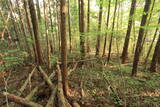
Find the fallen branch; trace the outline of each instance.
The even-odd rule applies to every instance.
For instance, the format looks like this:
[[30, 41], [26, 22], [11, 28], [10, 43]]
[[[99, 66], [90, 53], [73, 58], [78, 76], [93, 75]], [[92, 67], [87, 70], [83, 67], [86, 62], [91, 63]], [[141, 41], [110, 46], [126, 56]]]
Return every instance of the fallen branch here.
[[32, 98], [38, 90], [39, 87], [37, 85], [25, 98], [25, 99], [29, 100], [33, 99]]
[[49, 86], [52, 91], [54, 88], [54, 86], [51, 80], [47, 75], [42, 69], [39, 65], [38, 69], [42, 75], [43, 75], [44, 79]]
[[57, 84], [52, 92], [50, 97], [47, 103], [46, 107], [54, 107], [54, 100], [56, 95], [57, 89]]
[[13, 95], [15, 94], [6, 93], [8, 92], [3, 92], [4, 97], [5, 96], [10, 100], [19, 104], [30, 107], [43, 107], [43, 106], [39, 104], [26, 99], [18, 96]]
[[20, 96], [25, 89], [27, 85], [29, 82], [30, 79], [31, 81], [31, 78], [34, 72], [35, 72], [36, 66], [35, 66], [31, 73], [30, 73], [28, 78], [27, 79], [24, 84], [19, 90], [18, 96]]

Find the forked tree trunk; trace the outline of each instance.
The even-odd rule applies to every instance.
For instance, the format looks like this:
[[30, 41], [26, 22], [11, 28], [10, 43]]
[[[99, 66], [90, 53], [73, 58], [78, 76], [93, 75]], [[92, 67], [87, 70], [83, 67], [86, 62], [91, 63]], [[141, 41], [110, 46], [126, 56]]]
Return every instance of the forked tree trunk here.
[[35, 9], [33, 0], [28, 0], [29, 7], [31, 18], [33, 29], [34, 33], [35, 43], [37, 51], [38, 60], [38, 64], [43, 64], [43, 62], [41, 50], [39, 38], [39, 29], [37, 17]]
[[132, 27], [133, 17], [136, 5], [136, 0], [132, 0], [132, 2], [130, 12], [129, 18], [128, 27], [126, 35], [124, 44], [123, 48], [122, 57], [122, 63], [125, 63], [126, 57], [128, 56], [127, 53], [128, 55], [128, 50], [130, 38], [130, 35]]
[[60, 28], [61, 32], [61, 53], [62, 67], [62, 80], [64, 93], [67, 97], [69, 95], [68, 86], [68, 80], [67, 65], [67, 45], [66, 30], [66, 9], [65, 11], [66, 7], [66, 0], [61, 0], [60, 10], [61, 16], [61, 30]]
[[135, 51], [133, 65], [132, 72], [132, 76], [136, 76], [137, 72], [137, 68], [138, 64], [141, 51], [142, 42], [144, 33], [144, 28], [143, 28], [146, 24], [147, 19], [149, 10], [150, 9], [151, 1], [152, 0], [145, 0], [145, 3], [144, 10], [141, 22], [141, 25], [139, 30], [139, 34], [136, 46], [136, 50]]
[[101, 36], [100, 38], [101, 34], [98, 34], [102, 32], [101, 31], [102, 20], [103, 8], [103, 0], [100, 0], [99, 14], [98, 25], [98, 33], [97, 37], [96, 50], [96, 54], [94, 55], [98, 56], [100, 51], [100, 44]]

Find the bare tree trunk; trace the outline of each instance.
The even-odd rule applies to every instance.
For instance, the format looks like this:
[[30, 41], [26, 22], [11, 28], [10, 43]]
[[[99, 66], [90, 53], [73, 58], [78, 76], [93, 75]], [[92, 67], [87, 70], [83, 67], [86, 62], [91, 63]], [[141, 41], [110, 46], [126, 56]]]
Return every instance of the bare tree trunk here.
[[111, 54], [112, 44], [114, 32], [115, 20], [116, 16], [117, 4], [117, 0], [116, 1], [115, 6], [113, 20], [112, 27], [111, 40], [110, 38], [109, 51], [107, 60], [109, 63]]
[[66, 30], [66, 9], [65, 11], [66, 5], [66, 0], [61, 0], [60, 10], [61, 14], [61, 30], [60, 28], [61, 32], [61, 53], [62, 67], [62, 80], [64, 93], [67, 97], [69, 95], [68, 86], [68, 80], [67, 65], [67, 45]]
[[85, 26], [84, 23], [85, 25], [84, 20], [84, 0], [79, 0], [79, 24], [80, 38], [80, 46], [81, 58], [84, 59], [85, 55], [85, 38], [84, 31], [85, 27], [84, 29]]
[[20, 9], [19, 3], [18, 0], [16, 0], [16, 4], [18, 8], [18, 12], [20, 19], [22, 30], [24, 37], [25, 42], [27, 49], [28, 52], [30, 56], [32, 56], [31, 53], [31, 49], [30, 48], [27, 40], [27, 36], [25, 27], [22, 15]]
[[90, 48], [89, 37], [90, 33], [89, 35], [90, 29], [90, 0], [88, 0], [88, 4], [87, 17], [87, 31], [88, 33], [86, 43], [87, 48], [86, 46], [87, 50], [87, 53], [90, 52]]
[[152, 59], [152, 61], [150, 67], [150, 71], [152, 72], [156, 72], [156, 68], [158, 59], [158, 54], [160, 53], [158, 53], [160, 49], [160, 34], [159, 32], [159, 37], [157, 43], [155, 47], [154, 53]]
[[33, 28], [35, 41], [36, 48], [37, 52], [38, 60], [38, 64], [41, 64], [39, 65], [43, 64], [43, 60], [41, 50], [39, 38], [39, 28], [38, 24], [37, 17], [35, 9], [33, 0], [28, 0], [29, 7], [31, 18]]
[[136, 5], [136, 0], [132, 0], [131, 8], [129, 18], [128, 27], [125, 40], [123, 48], [122, 57], [122, 63], [125, 63], [126, 58], [128, 55], [128, 50], [130, 38], [130, 35], [132, 27], [133, 17]]
[[48, 70], [52, 69], [51, 68], [51, 66], [50, 59], [51, 59], [50, 48], [49, 35], [49, 28], [48, 21], [48, 17], [47, 13], [48, 13], [47, 9], [46, 2], [43, 0], [44, 10], [45, 26], [46, 39], [47, 45], [47, 58]]
[[144, 33], [144, 28], [141, 27], [144, 27], [146, 24], [147, 19], [148, 15], [148, 12], [150, 8], [151, 0], [146, 0], [145, 3], [144, 10], [141, 22], [141, 26], [139, 30], [139, 34], [136, 47], [134, 58], [132, 72], [132, 76], [136, 76], [137, 72], [137, 68], [138, 64], [141, 51], [142, 42]]
[[[103, 8], [103, 0], [100, 0], [99, 14], [98, 28], [98, 33], [102, 32], [101, 31], [102, 20]], [[96, 56], [98, 56], [100, 51], [100, 41], [101, 37], [99, 36], [102, 34], [98, 34], [97, 37], [96, 50]]]
[[40, 5], [39, 0], [36, 0], [36, 6], [38, 18], [39, 22], [41, 22], [41, 16]]
[[69, 35], [69, 51], [71, 54], [72, 50], [72, 38], [71, 29], [70, 16], [70, 0], [68, 0], [68, 25], [69, 33], [68, 31]]
[[[153, 39], [148, 51], [147, 55], [144, 62], [144, 67], [145, 65], [144, 69], [145, 71], [147, 64], [149, 55], [150, 55], [152, 48], [156, 38], [157, 34], [159, 28], [157, 27], [155, 31]], [[158, 23], [159, 25], [160, 23], [160, 18], [159, 16]]]
[[[109, 25], [110, 13], [111, 4], [111, 0], [109, 0], [108, 7], [108, 13], [107, 17], [106, 30], [108, 30]], [[104, 45], [103, 52], [102, 56], [104, 56], [106, 51], [107, 39], [108, 34], [106, 32], [105, 36]]]
[[37, 57], [37, 53], [34, 40], [34, 34], [33, 34], [31, 22], [27, 8], [27, 4], [28, 5], [26, 1], [27, 0], [23, 0], [23, 4], [25, 11], [25, 13], [27, 21], [28, 29], [31, 36], [32, 41], [33, 41], [32, 45], [35, 57], [35, 62], [39, 61], [37, 60], [38, 58]]

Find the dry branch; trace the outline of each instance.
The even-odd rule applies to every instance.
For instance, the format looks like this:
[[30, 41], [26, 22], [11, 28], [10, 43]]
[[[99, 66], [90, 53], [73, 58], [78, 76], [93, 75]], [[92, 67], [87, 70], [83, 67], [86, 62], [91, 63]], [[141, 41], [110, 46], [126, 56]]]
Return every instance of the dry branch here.
[[43, 106], [39, 104], [26, 99], [18, 96], [13, 95], [15, 94], [6, 93], [8, 92], [3, 92], [4, 97], [5, 96], [10, 100], [19, 104], [30, 107], [43, 107]]
[[43, 75], [44, 79], [49, 86], [53, 91], [54, 87], [54, 86], [51, 80], [47, 75], [42, 69], [40, 66], [38, 68], [41, 74]]
[[25, 99], [29, 100], [33, 99], [32, 98], [38, 90], [38, 86], [36, 86], [25, 98]]
[[54, 107], [54, 100], [56, 95], [57, 89], [57, 84], [52, 92], [50, 97], [47, 103], [46, 107]]
[[19, 91], [21, 93], [18, 93], [18, 96], [20, 96], [25, 89], [27, 85], [29, 82], [30, 79], [31, 81], [31, 78], [35, 70], [36, 66], [35, 66], [31, 73], [30, 72], [29, 76], [22, 87], [21, 87]]

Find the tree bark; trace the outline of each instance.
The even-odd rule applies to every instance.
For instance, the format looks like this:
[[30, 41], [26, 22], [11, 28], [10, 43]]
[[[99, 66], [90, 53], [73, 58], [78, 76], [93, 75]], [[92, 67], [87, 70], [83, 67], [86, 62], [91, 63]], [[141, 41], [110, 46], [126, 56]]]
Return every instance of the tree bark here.
[[67, 96], [69, 95], [68, 90], [69, 86], [68, 88], [68, 80], [67, 65], [67, 46], [66, 31], [66, 0], [61, 0], [60, 8], [61, 18], [61, 29], [60, 27], [61, 34], [61, 53], [62, 67], [62, 76], [63, 90], [65, 95]]
[[141, 51], [142, 42], [144, 33], [144, 28], [143, 28], [146, 24], [147, 19], [149, 10], [150, 8], [151, 0], [145, 0], [145, 3], [144, 10], [142, 18], [140, 27], [139, 32], [138, 40], [137, 41], [136, 48], [134, 56], [133, 66], [132, 71], [132, 76], [136, 76], [137, 72], [137, 68], [138, 64]]
[[85, 26], [84, 23], [85, 25], [84, 20], [84, 0], [79, 0], [79, 24], [80, 38], [80, 49], [81, 55], [81, 59], [84, 59], [85, 55], [85, 38], [84, 31], [85, 27], [84, 29]]
[[107, 60], [109, 63], [110, 59], [112, 47], [112, 44], [114, 32], [115, 20], [116, 16], [117, 4], [117, 0], [116, 0], [115, 5], [114, 13], [112, 26], [112, 30], [110, 42], [109, 47], [109, 51]]
[[160, 34], [159, 32], [159, 37], [157, 43], [155, 47], [154, 53], [152, 59], [152, 61], [150, 67], [150, 71], [152, 72], [156, 72], [156, 68], [158, 59], [158, 54], [160, 53], [158, 53], [160, 49]]
[[37, 17], [35, 9], [33, 0], [28, 0], [29, 7], [31, 18], [33, 28], [35, 41], [36, 48], [37, 52], [38, 60], [38, 64], [41, 64], [39, 65], [43, 64], [43, 61], [42, 56], [40, 43], [39, 38], [39, 28], [38, 24]]
[[[100, 0], [99, 14], [98, 27], [98, 33], [102, 33], [101, 32], [102, 18], [103, 10], [103, 0]], [[101, 34], [98, 34], [97, 37], [96, 50], [96, 56], [98, 56], [100, 51], [100, 44], [101, 36], [100, 38]]]
[[130, 35], [132, 27], [133, 17], [136, 5], [136, 0], [132, 0], [130, 12], [128, 24], [128, 27], [126, 35], [124, 44], [123, 48], [122, 57], [122, 63], [125, 63], [126, 57], [128, 56], [127, 53], [128, 55], [128, 50], [130, 38]]
[[68, 0], [68, 28], [69, 32], [68, 30], [69, 36], [69, 51], [71, 54], [72, 50], [72, 36], [71, 29], [70, 16], [71, 18], [70, 13], [70, 0]]
[[[106, 30], [108, 30], [109, 25], [110, 13], [111, 4], [111, 0], [109, 0], [108, 7], [108, 13], [107, 17]], [[108, 36], [106, 32], [105, 36], [104, 45], [103, 52], [102, 56], [105, 56], [106, 49], [107, 41], [107, 36]]]

